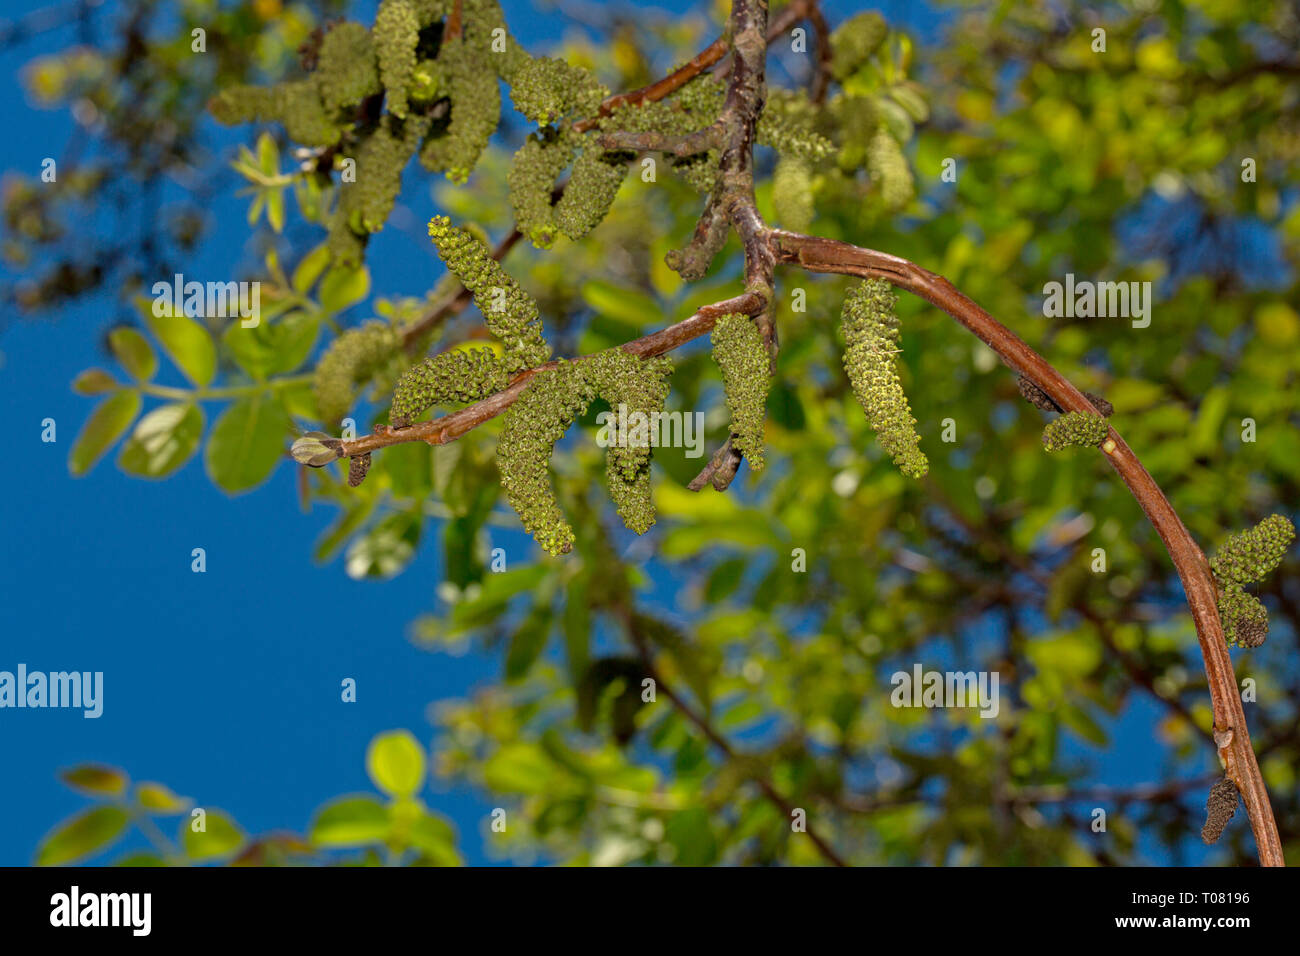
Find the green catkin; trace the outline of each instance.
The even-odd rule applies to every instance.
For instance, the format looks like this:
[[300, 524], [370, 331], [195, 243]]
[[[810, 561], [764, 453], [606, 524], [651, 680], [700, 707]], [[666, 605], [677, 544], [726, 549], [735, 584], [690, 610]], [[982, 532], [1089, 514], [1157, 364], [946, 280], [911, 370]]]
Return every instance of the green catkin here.
[[611, 208], [627, 172], [627, 154], [607, 153], [596, 148], [588, 139], [587, 145], [574, 161], [572, 171], [565, 191], [554, 207], [555, 223], [560, 232], [574, 241], [583, 238], [605, 218]]
[[429, 408], [453, 403], [477, 401], [506, 388], [510, 378], [499, 356], [490, 348], [454, 349], [424, 360], [406, 371], [396, 385], [389, 419], [394, 428], [407, 427]]
[[377, 12], [372, 35], [381, 82], [386, 91], [386, 107], [389, 113], [398, 118], [405, 118], [407, 114], [408, 95], [412, 87], [416, 64], [416, 52], [419, 41], [419, 21], [416, 9], [410, 0], [381, 0]]
[[890, 210], [897, 210], [908, 204], [915, 192], [915, 185], [911, 170], [899, 144], [883, 125], [877, 129], [867, 148], [866, 155], [866, 165], [871, 178], [878, 184], [884, 205]]
[[1045, 427], [1042, 438], [1045, 449], [1051, 453], [1072, 446], [1097, 446], [1106, 440], [1109, 430], [1106, 420], [1103, 416], [1087, 413], [1067, 412], [1052, 421]]
[[467, 231], [451, 225], [447, 217], [437, 216], [429, 222], [429, 234], [446, 266], [472, 294], [489, 330], [504, 346], [503, 365], [509, 373], [543, 364], [550, 358], [550, 347], [542, 335], [539, 311], [536, 303], [498, 263], [484, 244]]
[[1235, 814], [1238, 802], [1238, 791], [1236, 785], [1225, 775], [1213, 784], [1209, 793], [1206, 806], [1207, 818], [1201, 834], [1204, 843], [1208, 845], [1215, 843]]
[[719, 172], [719, 152], [715, 149], [708, 152], [687, 157], [669, 157], [670, 167], [674, 173], [681, 177], [683, 181], [699, 192], [708, 194], [713, 191], [716, 185]]
[[607, 402], [615, 415], [626, 409], [629, 420], [634, 415], [643, 415], [647, 431], [644, 435], [627, 420], [622, 421], [627, 444], [610, 443], [607, 454], [607, 483], [611, 497], [626, 527], [638, 534], [644, 534], [656, 521], [651, 489], [651, 432], [656, 414], [662, 412], [669, 390], [668, 380], [673, 370], [672, 360], [665, 356], [643, 360], [617, 347], [601, 353], [583, 364], [590, 367], [583, 370], [595, 384], [597, 394]]
[[1231, 535], [1220, 547], [1210, 562], [1211, 570], [1221, 583], [1241, 585], [1260, 582], [1277, 568], [1295, 538], [1295, 527], [1288, 518], [1276, 514], [1270, 516], [1251, 529]]
[[771, 146], [783, 155], [794, 156], [810, 162], [820, 161], [834, 151], [834, 144], [815, 131], [818, 109], [801, 90], [772, 89], [756, 127], [756, 140], [760, 145]]
[[[548, 467], [556, 443], [599, 394], [617, 412], [620, 404], [651, 419], [654, 411], [661, 411], [668, 392], [667, 379], [673, 367], [666, 357], [642, 360], [618, 347], [577, 362], [561, 361], [555, 368], [538, 373], [505, 414], [497, 451], [499, 469], [506, 496], [527, 530], [550, 555], [569, 552], [575, 537], [557, 502]], [[625, 525], [638, 534], [650, 529], [655, 520], [650, 484], [651, 449], [648, 445], [608, 446], [607, 473], [610, 494]]]
[[814, 205], [811, 170], [807, 162], [795, 156], [786, 155], [781, 157], [776, 164], [773, 174], [772, 187], [772, 199], [778, 223], [785, 229], [804, 233], [811, 225], [814, 214]]
[[368, 30], [359, 23], [344, 22], [336, 25], [325, 34], [320, 47], [317, 67], [313, 75], [325, 110], [330, 113], [358, 104], [365, 98], [381, 91], [374, 46]]
[[871, 98], [839, 94], [830, 100], [825, 111], [825, 117], [836, 131], [839, 148], [836, 158], [837, 167], [846, 172], [851, 172], [864, 167], [867, 163], [868, 151], [872, 141], [881, 125], [878, 107]]
[[507, 184], [517, 227], [537, 248], [549, 248], [558, 234], [552, 197], [557, 178], [570, 163], [573, 153], [573, 140], [569, 134], [548, 127], [528, 137], [512, 159], [507, 175]]
[[1229, 584], [1220, 591], [1218, 606], [1226, 644], [1244, 647], [1259, 647], [1266, 641], [1269, 620], [1267, 610], [1255, 596], [1245, 591], [1242, 584]]
[[894, 311], [896, 299], [888, 282], [870, 278], [849, 292], [843, 307], [842, 331], [846, 344], [843, 361], [855, 394], [880, 442], [902, 472], [916, 478], [924, 477], [928, 470], [928, 460], [920, 450], [913, 416], [900, 380], [896, 355], [900, 336], [899, 322]]
[[319, 97], [316, 84], [311, 79], [278, 84], [270, 87], [236, 86], [222, 91], [208, 104], [211, 114], [224, 125], [234, 125], [249, 122], [279, 122], [291, 139], [304, 146], [328, 146], [337, 143], [342, 129], [328, 117]]
[[874, 54], [886, 36], [887, 26], [883, 18], [876, 12], [864, 12], [851, 17], [832, 32], [830, 39], [832, 55], [832, 73], [835, 78], [842, 80], [852, 74]]
[[358, 386], [368, 380], [389, 359], [396, 353], [401, 344], [400, 336], [390, 326], [377, 322], [370, 322], [359, 328], [347, 331], [336, 338], [317, 364], [313, 384], [319, 419], [333, 425], [350, 411], [356, 399]]
[[711, 334], [712, 354], [722, 376], [727, 403], [731, 417], [730, 429], [734, 448], [743, 454], [755, 472], [764, 469], [764, 435], [765, 409], [770, 377], [770, 359], [760, 331], [750, 316], [734, 313], [721, 316]]
[[344, 217], [354, 233], [377, 232], [382, 228], [392, 210], [400, 190], [402, 171], [429, 126], [429, 120], [412, 116], [403, 122], [386, 117], [361, 144], [356, 156], [356, 182], [341, 184], [339, 214]]
[[498, 465], [507, 499], [519, 516], [525, 529], [551, 555], [566, 553], [572, 549], [574, 534], [557, 502], [549, 473], [549, 463], [556, 443], [564, 434], [571, 422], [587, 408], [595, 393], [594, 386], [583, 376], [576, 363], [561, 361], [555, 369], [537, 374], [505, 413], [497, 450]]
[[527, 60], [512, 71], [511, 97], [516, 109], [532, 122], [544, 125], [553, 123], [570, 114], [590, 115], [595, 113], [607, 92], [590, 71], [555, 58], [539, 57]]
[[420, 161], [429, 171], [445, 171], [448, 179], [458, 184], [467, 180], [496, 129], [500, 118], [500, 92], [496, 75], [485, 67], [481, 57], [462, 38], [445, 42], [439, 54], [438, 63], [443, 67], [447, 93], [451, 101], [450, 119], [445, 129], [427, 139], [421, 152]]
[[369, 235], [359, 235], [352, 231], [345, 216], [336, 214], [331, 223], [327, 243], [332, 263], [349, 268], [357, 268], [361, 263]]

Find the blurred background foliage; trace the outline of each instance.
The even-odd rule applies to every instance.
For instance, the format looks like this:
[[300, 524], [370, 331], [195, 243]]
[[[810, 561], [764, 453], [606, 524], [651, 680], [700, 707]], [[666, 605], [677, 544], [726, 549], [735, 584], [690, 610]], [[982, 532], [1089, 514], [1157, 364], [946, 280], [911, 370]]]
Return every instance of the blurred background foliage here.
[[[442, 549], [447, 571], [432, 608], [412, 608], [411, 639], [438, 655], [484, 646], [499, 653], [501, 676], [462, 699], [433, 702], [432, 773], [494, 793], [510, 825], [486, 836], [493, 852], [522, 863], [825, 863], [808, 834], [791, 831], [792, 807], [846, 860], [861, 864], [1126, 864], [1195, 853], [1207, 786], [1218, 772], [1204, 672], [1179, 582], [1158, 538], [1098, 455], [1042, 453], [1043, 420], [989, 350], [928, 304], [902, 296], [904, 378], [932, 471], [921, 483], [902, 477], [877, 447], [840, 366], [837, 324], [846, 283], [778, 269], [780, 361], [768, 404], [768, 469], [721, 492], [685, 490], [703, 463], [674, 448], [655, 452], [658, 525], [639, 539], [618, 525], [603, 489], [604, 453], [592, 440], [597, 403], [558, 448], [555, 485], [579, 537], [572, 555], [550, 560], [523, 536], [496, 483], [495, 421], [442, 448], [411, 443], [381, 451], [361, 488], [347, 488], [345, 465], [302, 472], [302, 501], [339, 512], [311, 556], [342, 555], [349, 576], [397, 576], [418, 549]], [[843, 87], [878, 104], [905, 147], [917, 189], [902, 211], [890, 209], [869, 177], [835, 168], [814, 173], [812, 232], [892, 252], [946, 276], [1083, 387], [1114, 403], [1114, 421], [1205, 549], [1274, 511], [1294, 516], [1300, 477], [1300, 317], [1297, 312], [1300, 19], [1291, 3], [1151, 0], [1135, 3], [937, 3], [931, 39], [890, 27], [890, 72], [864, 71]], [[310, 369], [335, 334], [370, 319], [412, 322], [457, 288], [445, 280], [424, 298], [385, 298], [363, 269], [328, 268], [317, 225], [331, 196], [301, 174], [280, 127], [242, 128], [243, 153], [214, 151], [201, 105], [224, 85], [300, 75], [295, 49], [328, 17], [372, 18], [339, 5], [187, 2], [122, 2], [81, 45], [31, 63], [23, 82], [37, 105], [72, 110], [80, 123], [53, 190], [13, 172], [4, 179], [4, 256], [24, 277], [4, 290], [14, 309], [38, 315], [107, 282], [133, 301], [204, 241], [204, 190], [248, 188], [265, 313], [257, 337], [234, 336], [220, 320], [161, 326], [144, 306], [107, 337], [106, 371], [86, 371], [74, 387], [109, 397], [92, 412], [69, 465], [81, 474], [121, 438], [120, 468], [162, 478], [201, 452], [213, 482], [232, 493], [255, 487], [279, 466], [292, 435], [316, 426]], [[701, 199], [669, 174], [649, 184], [632, 174], [596, 234], [540, 253], [521, 242], [504, 262], [538, 300], [557, 354], [590, 352], [640, 336], [741, 288], [735, 239], [704, 281], [687, 286], [662, 260], [689, 237]], [[1293, 555], [1261, 591], [1274, 625], [1262, 649], [1233, 652], [1239, 678], [1254, 682], [1247, 712], [1289, 861], [1300, 862], [1299, 568]], [[708, 44], [725, 20], [726, 4], [703, 4], [680, 18], [622, 5], [559, 4], [580, 28], [555, 54], [592, 69], [616, 92], [648, 83]], [[408, 787], [376, 781], [393, 805], [368, 797], [321, 809], [368, 862], [454, 862], [454, 840]], [[528, 127], [506, 104], [507, 121], [467, 186], [407, 170], [398, 208], [478, 224], [497, 240], [511, 229], [505, 165]], [[925, 668], [999, 672], [1001, 714], [890, 707], [891, 673]], [[1041, 288], [1070, 272], [1079, 279], [1153, 282], [1152, 321], [1042, 318]], [[727, 414], [705, 343], [678, 350], [669, 409], [706, 412], [707, 453], [725, 438]], [[161, 851], [151, 859], [325, 860], [334, 846], [326, 835], [247, 837], [233, 825], [221, 852]], [[116, 770], [93, 833], [107, 833], [142, 814]], [[813, 58], [780, 39], [772, 46], [771, 84], [806, 84]], [[386, 420], [391, 380], [380, 377], [355, 415], [359, 434]], [[1241, 813], [1211, 859], [1250, 863], [1254, 844]], [[485, 334], [474, 309], [438, 327], [432, 351]], [[760, 210], [774, 223], [771, 150], [758, 149]], [[37, 862], [77, 858], [104, 845], [91, 838], [70, 854], [55, 831]], [[193, 205], [150, 203], [161, 176], [181, 182]], [[155, 382], [161, 353], [186, 377], [179, 387]], [[189, 55], [193, 24], [208, 29], [208, 56]], [[832, 27], [859, 8], [827, 3]], [[658, 681], [657, 701], [640, 701], [646, 675]], [[1105, 833], [1091, 828], [1096, 807], [1107, 810]]]

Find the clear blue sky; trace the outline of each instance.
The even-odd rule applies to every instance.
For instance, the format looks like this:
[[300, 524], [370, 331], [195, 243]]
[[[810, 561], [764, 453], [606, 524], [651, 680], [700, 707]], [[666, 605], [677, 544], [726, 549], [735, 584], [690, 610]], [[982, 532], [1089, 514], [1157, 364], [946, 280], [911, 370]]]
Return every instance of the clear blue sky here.
[[[337, 516], [329, 507], [301, 514], [288, 464], [255, 491], [230, 499], [210, 485], [198, 456], [170, 480], [154, 483], [126, 477], [107, 459], [85, 479], [69, 477], [66, 454], [92, 403], [69, 392], [70, 380], [85, 367], [108, 364], [102, 340], [120, 306], [108, 294], [44, 320], [6, 319], [0, 332], [0, 392], [14, 452], [0, 472], [4, 541], [0, 570], [0, 669], [104, 671], [105, 715], [93, 721], [69, 710], [7, 710], [0, 720], [0, 865], [27, 864], [45, 831], [86, 803], [56, 781], [56, 770], [90, 760], [120, 765], [138, 779], [156, 779], [210, 807], [225, 808], [249, 831], [306, 827], [313, 809], [335, 794], [370, 789], [362, 767], [366, 744], [377, 731], [404, 726], [429, 743], [433, 730], [425, 715], [430, 701], [459, 696], [499, 675], [500, 660], [475, 655], [455, 658], [421, 652], [405, 638], [410, 620], [433, 607], [442, 570], [432, 534], [405, 573], [387, 583], [351, 581], [338, 560], [321, 567], [311, 563], [311, 543]], [[66, 113], [33, 110], [11, 84], [11, 95], [0, 100], [0, 168], [36, 173], [44, 156], [59, 156], [71, 125]], [[427, 245], [398, 230], [387, 230], [371, 246], [375, 290], [383, 294], [421, 294], [437, 277]], [[190, 267], [194, 274], [230, 275], [244, 256], [243, 202], [226, 194], [212, 206], [217, 232]], [[484, 863], [479, 832], [493, 803], [467, 789], [433, 793], [429, 802], [457, 824], [468, 860]], [[1108, 759], [1108, 784], [1154, 779], [1161, 753], [1143, 729], [1117, 738], [1136, 742]], [[504, 4], [514, 32], [535, 51], [555, 43], [563, 29], [562, 18], [510, 0]], [[62, 29], [0, 55], [0, 69], [10, 76], [34, 54], [61, 48], [73, 38]], [[295, 624], [303, 603], [337, 608], [337, 625], [308, 633]], [[877, 5], [897, 23], [925, 15], [906, 2]], [[403, 197], [418, 222], [435, 210], [430, 195]], [[341, 704], [338, 685], [344, 676], [358, 679], [359, 703]], [[191, 548], [207, 549], [207, 573], [191, 573]], [[58, 443], [40, 442], [40, 422], [56, 419]], [[1153, 716], [1138, 708], [1124, 717], [1147, 729]], [[828, 4], [834, 22], [858, 4]], [[17, 16], [38, 4], [10, 3], [4, 15]], [[679, 0], [657, 5], [677, 12], [698, 6]], [[364, 604], [364, 627], [346, 609]], [[355, 15], [368, 22], [373, 6], [366, 4]], [[111, 1], [97, 16], [112, 15]]]

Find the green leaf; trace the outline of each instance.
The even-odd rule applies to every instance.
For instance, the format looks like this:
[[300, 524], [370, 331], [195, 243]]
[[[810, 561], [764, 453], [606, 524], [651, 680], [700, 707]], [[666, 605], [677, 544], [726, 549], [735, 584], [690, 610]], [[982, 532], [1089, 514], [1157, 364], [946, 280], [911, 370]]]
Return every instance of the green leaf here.
[[147, 325], [169, 357], [194, 385], [201, 387], [209, 385], [214, 377], [216, 369], [216, 350], [212, 339], [207, 330], [195, 320], [186, 315], [156, 316], [149, 301], [140, 299], [140, 310]]
[[119, 467], [131, 474], [155, 478], [165, 477], [180, 468], [197, 450], [205, 425], [203, 414], [197, 405], [190, 403], [175, 403], [160, 407], [145, 415], [137, 424], [130, 439], [122, 446], [118, 461]]
[[491, 789], [507, 793], [535, 794], [548, 792], [554, 779], [554, 768], [550, 761], [535, 746], [526, 744], [510, 744], [500, 748], [483, 764], [483, 782]]
[[271, 177], [279, 174], [279, 152], [274, 137], [267, 132], [263, 132], [259, 137], [257, 143], [257, 157], [259, 171], [267, 177]]
[[456, 866], [463, 865], [463, 861], [456, 849], [455, 832], [449, 823], [440, 817], [425, 811], [414, 821], [409, 834], [411, 845], [417, 850], [429, 858], [429, 862], [439, 866]]
[[158, 362], [154, 351], [148, 340], [136, 329], [124, 326], [111, 330], [109, 334], [109, 343], [112, 351], [130, 375], [140, 382], [146, 382], [152, 379], [158, 368]]
[[238, 401], [223, 412], [213, 428], [205, 450], [205, 467], [212, 481], [225, 491], [232, 494], [253, 487], [266, 479], [281, 458], [287, 423], [283, 410], [276, 401], [263, 394]]
[[505, 676], [507, 681], [512, 682], [518, 681], [525, 677], [544, 649], [551, 630], [552, 618], [551, 608], [547, 604], [538, 603], [514, 632], [511, 639], [505, 662]]
[[274, 323], [266, 319], [256, 327], [246, 328], [237, 323], [232, 323], [222, 336], [222, 340], [240, 366], [252, 377], [260, 381], [274, 373], [292, 371], [301, 365], [309, 355], [319, 334], [320, 320], [318, 315], [297, 309]]
[[74, 444], [69, 457], [69, 470], [75, 476], [85, 475], [126, 431], [142, 407], [141, 395], [133, 390], [123, 390], [108, 398], [98, 405], [86, 422]]
[[178, 796], [165, 785], [154, 782], [140, 782], [136, 788], [136, 801], [141, 807], [150, 812], [162, 815], [169, 815], [183, 812], [191, 806], [192, 801]]
[[321, 808], [311, 826], [308, 836], [315, 845], [326, 847], [349, 847], [383, 842], [387, 837], [390, 827], [390, 820], [387, 808], [375, 798], [369, 796], [342, 797]]
[[366, 761], [367, 771], [376, 787], [391, 797], [401, 798], [413, 796], [423, 786], [426, 770], [425, 754], [416, 738], [408, 730], [397, 730], [378, 735], [372, 741], [368, 749]]
[[333, 315], [365, 299], [369, 293], [370, 285], [370, 277], [368, 267], [362, 266], [358, 268], [335, 267], [324, 276], [320, 291], [320, 305], [326, 313]]
[[220, 810], [207, 810], [205, 817], [205, 831], [196, 833], [192, 827], [193, 819], [185, 820], [181, 826], [181, 841], [184, 851], [193, 861], [201, 862], [233, 855], [243, 845], [245, 838], [243, 833], [229, 816]]
[[116, 840], [127, 826], [129, 819], [127, 811], [115, 806], [98, 806], [75, 816], [47, 836], [37, 850], [35, 862], [37, 866], [55, 866], [85, 857], [102, 849]]
[[293, 272], [292, 285], [294, 291], [305, 294], [315, 283], [329, 263], [330, 255], [327, 243], [322, 243], [304, 255]]
[[664, 310], [654, 298], [639, 290], [621, 286], [601, 280], [590, 280], [582, 286], [582, 298], [597, 313], [636, 329], [660, 323], [664, 320]]
[[93, 795], [104, 794], [117, 797], [125, 792], [129, 781], [127, 775], [118, 769], [107, 766], [91, 764], [84, 764], [61, 772], [59, 776], [68, 786]]
[[266, 205], [268, 222], [277, 234], [282, 232], [285, 220], [285, 202], [284, 191], [281, 187], [268, 190]]
[[91, 368], [80, 373], [72, 384], [71, 389], [78, 395], [92, 395], [110, 392], [118, 388], [118, 383], [108, 371], [97, 368]]

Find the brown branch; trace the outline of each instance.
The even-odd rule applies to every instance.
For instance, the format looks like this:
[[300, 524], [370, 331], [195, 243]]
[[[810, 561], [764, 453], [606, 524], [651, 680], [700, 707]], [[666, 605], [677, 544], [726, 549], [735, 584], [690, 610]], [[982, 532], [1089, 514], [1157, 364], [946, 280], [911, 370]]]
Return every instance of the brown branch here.
[[[419, 422], [405, 428], [381, 427], [373, 433], [350, 441], [338, 441], [338, 457], [351, 457], [405, 442], [422, 441], [432, 445], [446, 444], [505, 411], [518, 398], [534, 375], [556, 367], [559, 362], [553, 361], [518, 373], [507, 388], [460, 410], [430, 421]], [[744, 294], [702, 307], [691, 316], [663, 329], [622, 345], [622, 349], [642, 359], [666, 353], [710, 331], [721, 316], [732, 313], [753, 314], [764, 306], [763, 299], [750, 293]], [[593, 357], [585, 354], [571, 361], [582, 361]]]
[[[1249, 814], [1262, 866], [1285, 866], [1274, 816], [1250, 738], [1217, 608], [1216, 589], [1206, 558], [1157, 484], [1113, 426], [1101, 450], [1134, 496], [1162, 540], [1178, 572], [1197, 631], [1212, 700], [1216, 746], [1227, 773], [1239, 789]], [[1079, 390], [1027, 344], [943, 278], [904, 259], [837, 241], [770, 229], [769, 242], [779, 261], [796, 264], [811, 272], [834, 273], [884, 279], [941, 308], [988, 345], [1012, 369], [1030, 380], [1064, 410], [1095, 414], [1093, 406]]]
[[445, 35], [446, 39], [451, 40], [457, 39], [461, 36], [462, 28], [462, 0], [454, 0], [453, 6], [447, 17], [445, 27]]
[[820, 106], [825, 100], [831, 78], [832, 51], [830, 44], [830, 30], [818, 3], [808, 4], [807, 18], [815, 31], [815, 44], [814, 49], [815, 63], [810, 88], [810, 100]]

